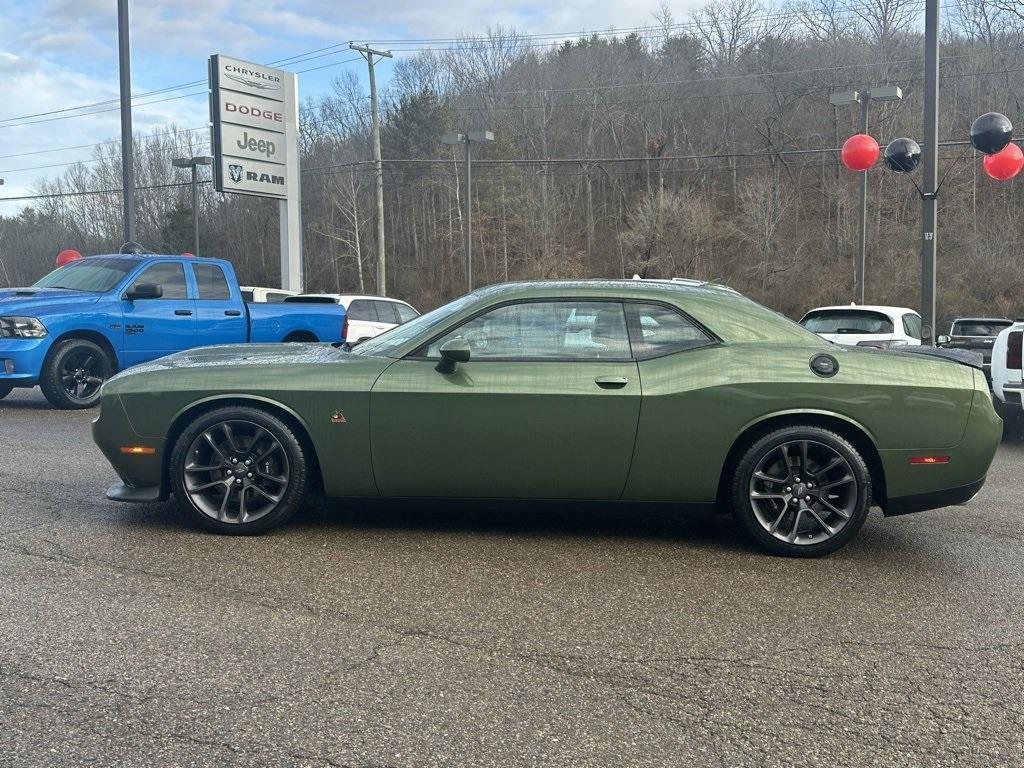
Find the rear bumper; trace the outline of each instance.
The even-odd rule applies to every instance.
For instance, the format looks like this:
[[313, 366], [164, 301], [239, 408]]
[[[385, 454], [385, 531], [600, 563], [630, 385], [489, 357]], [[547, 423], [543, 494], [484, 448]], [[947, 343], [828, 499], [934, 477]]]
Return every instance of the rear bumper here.
[[956, 505], [963, 504], [974, 498], [984, 485], [986, 477], [976, 482], [954, 488], [916, 494], [895, 498], [890, 498], [884, 510], [885, 516], [896, 516]]

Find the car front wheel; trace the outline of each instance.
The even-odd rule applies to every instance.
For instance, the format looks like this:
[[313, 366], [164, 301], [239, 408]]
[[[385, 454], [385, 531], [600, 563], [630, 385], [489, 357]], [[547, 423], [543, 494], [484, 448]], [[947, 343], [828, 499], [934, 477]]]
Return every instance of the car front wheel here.
[[65, 410], [91, 408], [99, 403], [101, 386], [113, 373], [114, 367], [103, 348], [90, 340], [73, 338], [57, 342], [50, 351], [44, 363], [39, 383], [44, 396], [54, 407]]
[[745, 453], [737, 465], [732, 484], [733, 513], [739, 523], [758, 544], [771, 553], [788, 556], [811, 557], [832, 553], [850, 541], [864, 523], [871, 504], [871, 476], [863, 457], [849, 441], [832, 431], [813, 426], [793, 426], [775, 431], [757, 440]]
[[170, 468], [171, 487], [178, 506], [193, 523], [213, 532], [232, 535], [259, 534], [283, 523], [295, 514], [305, 498], [308, 486], [307, 457], [304, 447], [290, 426], [278, 417], [260, 409], [248, 407], [225, 407], [203, 414], [185, 428], [172, 449]]

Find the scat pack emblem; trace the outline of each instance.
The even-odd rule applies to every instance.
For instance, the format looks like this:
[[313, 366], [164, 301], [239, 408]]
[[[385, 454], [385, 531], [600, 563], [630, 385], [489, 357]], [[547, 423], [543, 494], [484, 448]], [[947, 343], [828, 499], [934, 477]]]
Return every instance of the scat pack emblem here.
[[346, 419], [344, 415], [341, 411], [337, 410], [332, 413], [330, 420], [332, 424], [342, 424], [346, 423]]

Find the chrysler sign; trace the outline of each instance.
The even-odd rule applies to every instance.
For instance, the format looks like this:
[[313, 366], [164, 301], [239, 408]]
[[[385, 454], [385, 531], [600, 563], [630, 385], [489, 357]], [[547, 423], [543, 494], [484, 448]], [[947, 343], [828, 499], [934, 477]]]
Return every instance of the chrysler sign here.
[[212, 140], [215, 159], [215, 186], [218, 191], [282, 198], [288, 198], [297, 182], [298, 164], [297, 137], [297, 79], [294, 73], [259, 65], [220, 55], [213, 55], [210, 60]]

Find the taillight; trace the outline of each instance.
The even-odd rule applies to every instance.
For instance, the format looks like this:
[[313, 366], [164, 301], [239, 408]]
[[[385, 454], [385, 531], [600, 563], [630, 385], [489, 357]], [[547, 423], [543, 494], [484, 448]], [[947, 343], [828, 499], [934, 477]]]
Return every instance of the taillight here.
[[349, 322], [348, 317], [346, 312], [342, 327], [341, 341], [347, 341]]
[[1022, 341], [1024, 341], [1024, 332], [1018, 331], [1010, 333], [1008, 337], [1006, 360], [1006, 367], [1009, 369], [1022, 369]]

